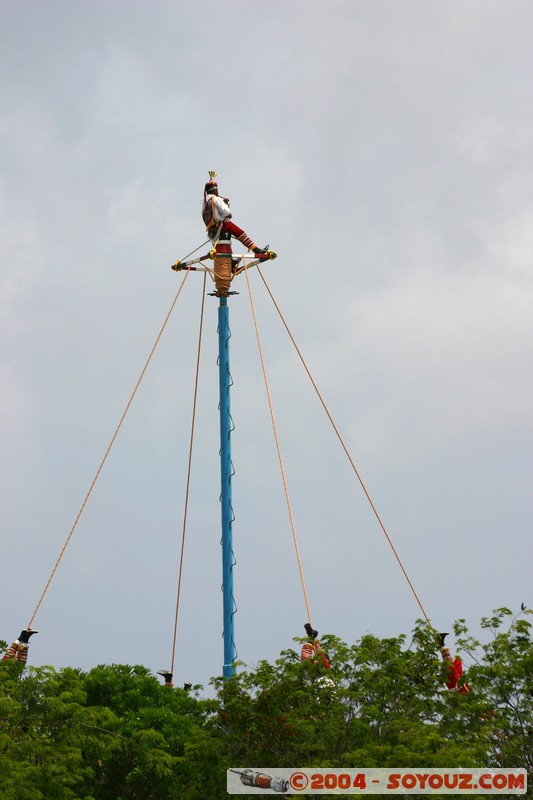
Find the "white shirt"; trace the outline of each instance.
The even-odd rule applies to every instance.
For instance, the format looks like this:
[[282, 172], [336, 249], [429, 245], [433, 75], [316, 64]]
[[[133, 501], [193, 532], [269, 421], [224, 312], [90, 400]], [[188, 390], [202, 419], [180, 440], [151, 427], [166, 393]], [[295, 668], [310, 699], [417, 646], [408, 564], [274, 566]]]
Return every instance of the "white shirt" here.
[[207, 204], [213, 202], [213, 209], [214, 219], [216, 223], [220, 223], [227, 219], [231, 218], [232, 214], [229, 206], [224, 200], [224, 199], [216, 195], [209, 195], [203, 205], [203, 210]]

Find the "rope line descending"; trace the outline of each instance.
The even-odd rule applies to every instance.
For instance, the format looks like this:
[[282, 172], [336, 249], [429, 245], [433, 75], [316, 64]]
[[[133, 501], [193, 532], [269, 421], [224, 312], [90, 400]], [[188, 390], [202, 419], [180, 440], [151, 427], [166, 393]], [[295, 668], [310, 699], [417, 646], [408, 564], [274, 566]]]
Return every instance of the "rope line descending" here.
[[[184, 261], [203, 247], [212, 241], [209, 238], [206, 240], [200, 245], [192, 251], [181, 258], [179, 262]], [[217, 233], [219, 235], [222, 226], [221, 225]], [[217, 241], [218, 243], [218, 239], [217, 237]]]
[[30, 629], [39, 610], [72, 537], [106, 461], [109, 455], [135, 396], [142, 381], [161, 338], [190, 271], [187, 270], [172, 303], [153, 346], [128, 401], [118, 424], [115, 430], [102, 460], [96, 472], [81, 506], [57, 559], [50, 575], [28, 624]]
[[174, 674], [175, 657], [180, 599], [183, 568], [184, 551], [188, 513], [190, 483], [196, 415], [199, 378], [200, 361], [202, 340], [207, 273], [204, 273], [203, 280], [202, 294], [197, 352], [192, 414], [189, 448], [187, 473], [182, 531], [179, 564], [176, 602], [172, 649], [171, 664], [170, 672]]
[[246, 261], [244, 261], [246, 278], [251, 307], [259, 352], [270, 413], [277, 451], [281, 474], [288, 511], [294, 544], [300, 577], [309, 622], [312, 627], [312, 621], [308, 597], [294, 521], [285, 473], [277, 429], [271, 396], [262, 347], [251, 288]]
[[387, 540], [407, 582], [416, 601], [426, 621], [431, 626], [429, 618], [423, 606], [408, 574], [396, 549], [375, 506], [363, 480], [349, 452], [318, 388], [304, 359], [302, 354], [274, 297], [263, 275], [259, 266], [256, 267], [270, 297], [308, 376], [341, 445], [376, 518], [381, 529]]

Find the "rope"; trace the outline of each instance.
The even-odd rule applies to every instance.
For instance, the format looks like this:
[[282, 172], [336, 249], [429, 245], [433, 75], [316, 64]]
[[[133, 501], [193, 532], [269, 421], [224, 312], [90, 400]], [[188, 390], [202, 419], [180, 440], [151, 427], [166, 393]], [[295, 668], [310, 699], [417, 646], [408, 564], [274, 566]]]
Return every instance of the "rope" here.
[[362, 478], [353, 461], [336, 425], [315, 382], [305, 361], [288, 326], [280, 309], [276, 302], [258, 264], [257, 269], [274, 305], [302, 363], [340, 443], [347, 457], [382, 531], [386, 538], [419, 607], [428, 624], [432, 627], [428, 616], [417, 594], [406, 570], [378, 512], [373, 502]]
[[294, 522], [291, 506], [281, 451], [275, 419], [267, 375], [254, 305], [246, 261], [244, 261], [247, 284], [256, 334], [263, 374], [271, 418], [276, 445], [288, 511], [298, 566], [309, 623], [312, 626], [311, 614], [301, 560], [299, 547]]
[[202, 295], [197, 353], [196, 369], [193, 400], [193, 406], [191, 427], [186, 485], [183, 522], [179, 564], [177, 591], [175, 613], [170, 673], [174, 673], [175, 656], [180, 598], [183, 567], [183, 562], [187, 520], [192, 459], [196, 415], [200, 360], [205, 300], [206, 277], [208, 275], [204, 272]]
[[187, 258], [195, 253], [207, 244], [211, 242], [211, 241], [208, 237], [208, 239], [192, 251], [181, 258], [179, 261], [183, 261], [187, 259]]
[[[218, 244], [220, 237], [222, 231], [223, 223], [221, 222], [218, 227], [215, 239], [213, 241], [213, 248], [216, 248]], [[212, 241], [210, 240], [208, 239], [208, 241]]]
[[83, 512], [117, 437], [119, 432], [156, 349], [190, 271], [186, 271], [185, 275], [176, 294], [157, 337], [126, 406], [109, 444], [102, 460], [97, 470], [82, 504], [59, 555], [28, 624], [28, 628], [31, 628], [33, 622], [38, 612], [72, 537]]

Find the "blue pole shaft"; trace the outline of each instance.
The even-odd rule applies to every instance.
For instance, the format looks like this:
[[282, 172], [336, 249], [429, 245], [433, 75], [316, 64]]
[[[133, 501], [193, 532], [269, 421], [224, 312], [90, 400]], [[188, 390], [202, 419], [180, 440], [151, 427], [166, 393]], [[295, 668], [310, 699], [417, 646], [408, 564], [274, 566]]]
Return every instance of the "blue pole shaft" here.
[[226, 297], [221, 297], [218, 313], [219, 361], [220, 427], [221, 487], [222, 556], [223, 588], [223, 619], [224, 657], [223, 674], [224, 678], [232, 677], [235, 673], [234, 617], [235, 607], [233, 588], [233, 575], [234, 557], [232, 543], [232, 522], [233, 518], [231, 484], [232, 471], [231, 446], [230, 387], [231, 383], [229, 353], [229, 311]]

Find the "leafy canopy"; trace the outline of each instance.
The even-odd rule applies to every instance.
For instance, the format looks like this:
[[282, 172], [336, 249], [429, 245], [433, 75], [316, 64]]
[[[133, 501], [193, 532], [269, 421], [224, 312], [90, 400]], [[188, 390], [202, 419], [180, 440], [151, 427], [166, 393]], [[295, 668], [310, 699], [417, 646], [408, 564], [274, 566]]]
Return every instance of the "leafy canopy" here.
[[469, 694], [450, 692], [443, 686], [446, 674], [432, 630], [419, 620], [408, 645], [404, 636], [384, 640], [368, 634], [351, 646], [331, 635], [321, 639], [333, 667], [327, 672], [321, 662], [301, 661], [297, 649], [284, 650], [273, 664], [263, 660], [254, 670], [242, 667], [233, 680], [213, 679], [214, 699], [205, 700], [183, 690], [166, 688], [142, 666], [100, 665], [87, 672], [71, 668], [29, 667], [22, 675], [18, 665], [4, 660], [0, 669], [0, 795], [3, 800], [157, 800], [226, 798], [226, 769], [241, 766], [264, 767], [523, 767], [533, 772], [533, 647], [528, 612], [514, 616], [504, 607], [480, 622], [488, 640], [482, 643], [469, 634], [463, 619], [454, 624], [456, 649], [468, 658]]

